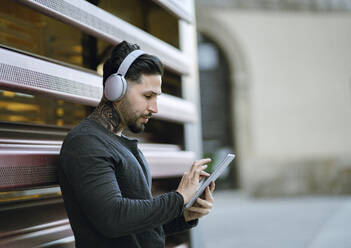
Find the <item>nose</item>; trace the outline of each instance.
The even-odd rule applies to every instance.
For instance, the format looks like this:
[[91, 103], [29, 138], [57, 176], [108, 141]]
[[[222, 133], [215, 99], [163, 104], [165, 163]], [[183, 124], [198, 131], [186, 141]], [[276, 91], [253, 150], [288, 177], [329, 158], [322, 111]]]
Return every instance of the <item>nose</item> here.
[[157, 100], [156, 98], [151, 101], [150, 102], [148, 108], [148, 110], [152, 113], [157, 113], [158, 111]]

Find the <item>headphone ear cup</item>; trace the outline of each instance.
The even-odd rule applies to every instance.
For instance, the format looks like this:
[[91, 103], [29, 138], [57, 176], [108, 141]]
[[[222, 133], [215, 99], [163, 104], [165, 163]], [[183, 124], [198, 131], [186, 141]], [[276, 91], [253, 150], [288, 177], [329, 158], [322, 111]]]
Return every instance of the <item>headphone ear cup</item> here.
[[105, 87], [104, 92], [106, 98], [110, 101], [116, 101], [120, 99], [124, 95], [126, 91], [127, 85], [125, 78], [122, 76], [117, 74], [113, 74], [109, 77], [108, 77], [105, 83]]
[[121, 94], [118, 100], [122, 98], [125, 94], [127, 89], [127, 82], [124, 76], [122, 76], [120, 77], [121, 81], [122, 89]]

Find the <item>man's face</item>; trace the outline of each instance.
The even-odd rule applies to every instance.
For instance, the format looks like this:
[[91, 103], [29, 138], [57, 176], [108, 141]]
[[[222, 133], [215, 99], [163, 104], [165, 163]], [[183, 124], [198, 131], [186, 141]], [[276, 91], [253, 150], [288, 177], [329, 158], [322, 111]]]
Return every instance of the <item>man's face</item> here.
[[158, 112], [157, 103], [157, 96], [161, 94], [161, 83], [162, 85], [161, 75], [141, 75], [139, 83], [131, 82], [128, 83], [128, 88], [126, 94], [121, 101], [117, 103], [117, 107], [119, 110], [121, 117], [123, 126], [129, 128], [133, 133], [138, 133], [143, 131], [147, 122], [151, 115]]

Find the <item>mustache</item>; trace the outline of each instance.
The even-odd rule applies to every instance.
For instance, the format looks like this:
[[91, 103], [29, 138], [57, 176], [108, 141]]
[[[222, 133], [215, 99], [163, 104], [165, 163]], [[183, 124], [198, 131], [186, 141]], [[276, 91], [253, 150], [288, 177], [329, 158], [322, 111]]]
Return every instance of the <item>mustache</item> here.
[[148, 113], [150, 114], [143, 115], [141, 116], [147, 118], [151, 118], [152, 117], [152, 113]]

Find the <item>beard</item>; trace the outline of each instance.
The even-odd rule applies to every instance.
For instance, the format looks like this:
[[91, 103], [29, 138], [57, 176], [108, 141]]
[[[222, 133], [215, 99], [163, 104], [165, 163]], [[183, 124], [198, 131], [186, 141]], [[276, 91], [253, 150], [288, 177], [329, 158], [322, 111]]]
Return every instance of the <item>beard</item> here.
[[138, 123], [138, 120], [143, 117], [151, 117], [151, 113], [146, 115], [140, 114], [136, 113], [138, 112], [133, 111], [133, 107], [127, 99], [123, 99], [120, 106], [119, 111], [120, 109], [120, 114], [125, 123], [128, 128], [128, 129], [134, 133], [139, 133], [144, 131], [145, 127], [145, 123], [142, 122]]
[[138, 133], [143, 132], [145, 128], [145, 124], [143, 123], [142, 123], [139, 125], [138, 125], [135, 123], [131, 123], [129, 124], [128, 125], [128, 129], [134, 133]]
[[127, 123], [126, 123], [129, 130], [133, 132], [134, 133], [139, 133], [144, 131], [145, 127], [145, 123], [142, 123], [138, 124], [137, 122], [138, 118], [137, 118], [133, 120], [129, 119]]

